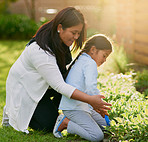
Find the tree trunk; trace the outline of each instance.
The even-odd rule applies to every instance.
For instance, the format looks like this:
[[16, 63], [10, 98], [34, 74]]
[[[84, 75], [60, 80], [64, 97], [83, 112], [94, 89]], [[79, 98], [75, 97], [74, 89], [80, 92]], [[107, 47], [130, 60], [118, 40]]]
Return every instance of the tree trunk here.
[[28, 0], [24, 0], [27, 10], [31, 19], [34, 20], [35, 20], [35, 0], [30, 0], [30, 3]]

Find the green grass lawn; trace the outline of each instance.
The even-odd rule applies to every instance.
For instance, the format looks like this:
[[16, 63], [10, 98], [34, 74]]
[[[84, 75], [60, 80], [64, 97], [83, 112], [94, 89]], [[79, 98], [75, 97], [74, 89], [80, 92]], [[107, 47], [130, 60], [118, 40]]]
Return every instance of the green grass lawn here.
[[15, 41], [0, 41], [0, 122], [2, 119], [2, 109], [5, 104], [5, 84], [8, 73], [9, 70], [11, 66], [15, 61], [18, 57], [24, 48], [24, 46], [26, 43], [26, 41], [19, 41], [21, 42]]
[[[102, 93], [106, 96], [106, 101], [112, 103], [112, 110], [109, 112], [111, 121], [111, 127], [105, 128], [111, 132], [110, 136], [108, 137], [108, 141], [115, 142], [121, 141], [124, 142], [146, 142], [148, 139], [148, 99], [145, 98], [144, 95], [136, 91], [134, 84], [135, 81], [132, 72], [126, 72], [125, 74], [119, 73], [121, 74], [114, 74], [99, 72], [100, 76], [98, 80], [98, 87]], [[28, 41], [0, 41], [0, 123], [2, 119], [3, 108], [5, 104], [5, 84], [8, 73], [11, 66], [19, 56], [25, 47], [25, 46]], [[5, 142], [9, 141], [16, 142], [39, 142], [37, 141], [45, 142], [49, 141], [50, 142], [58, 141], [62, 142], [82, 141], [80, 142], [86, 141], [77, 136], [69, 135], [68, 136], [65, 130], [64, 138], [60, 139], [54, 138], [53, 134], [45, 134], [42, 132], [31, 131], [28, 135], [21, 132], [16, 131], [11, 128], [5, 128], [0, 125], [0, 142]]]

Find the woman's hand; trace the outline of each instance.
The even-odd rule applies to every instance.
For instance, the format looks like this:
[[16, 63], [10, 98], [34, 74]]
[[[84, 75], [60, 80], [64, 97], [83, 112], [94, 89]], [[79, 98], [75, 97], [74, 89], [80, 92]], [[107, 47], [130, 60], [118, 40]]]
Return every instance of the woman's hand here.
[[104, 119], [105, 115], [109, 116], [108, 112], [106, 111], [101, 111], [99, 112], [98, 112]]
[[[93, 104], [89, 104], [92, 106], [96, 112], [100, 113], [103, 118], [105, 117], [105, 115], [109, 116], [108, 112], [107, 111], [107, 110], [111, 110], [111, 108], [105, 106], [110, 106], [112, 105], [108, 103], [103, 101], [103, 98], [106, 98], [102, 95], [95, 95], [91, 97], [93, 98], [92, 99], [90, 103], [91, 103]], [[94, 104], [93, 102], [94, 100]]]
[[108, 103], [103, 101], [103, 98], [106, 98], [102, 95], [93, 95], [88, 103], [94, 108], [94, 110], [102, 115], [102, 117], [105, 117], [105, 115], [109, 115], [107, 111], [107, 110], [111, 110], [111, 108], [105, 106], [110, 106], [112, 105]]
[[102, 115], [102, 117], [105, 117], [105, 115], [108, 115], [107, 110], [111, 110], [111, 108], [105, 106], [110, 106], [112, 105], [108, 103], [103, 101], [103, 98], [106, 98], [102, 95], [95, 95], [91, 96], [87, 94], [82, 92], [83, 91], [80, 91], [77, 89], [76, 88], [71, 97], [71, 98], [77, 100], [88, 103], [89, 104], [94, 108], [94, 110]]

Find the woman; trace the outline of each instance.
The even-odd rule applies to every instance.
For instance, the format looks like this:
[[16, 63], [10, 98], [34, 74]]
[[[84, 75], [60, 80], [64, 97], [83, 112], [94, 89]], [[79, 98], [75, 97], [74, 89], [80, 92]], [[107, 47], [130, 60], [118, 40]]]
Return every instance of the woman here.
[[28, 133], [28, 126], [36, 130], [44, 130], [50, 132], [52, 132], [56, 119], [58, 115], [58, 108], [61, 97], [60, 93], [66, 96], [66, 97], [82, 101], [87, 103], [91, 105], [98, 112], [102, 111], [106, 114], [106, 110], [111, 110], [104, 105], [112, 105], [107, 103], [101, 100], [104, 96], [97, 95], [93, 96], [90, 96], [80, 91], [74, 87], [67, 84], [64, 81], [67, 70], [66, 69], [66, 65], [70, 63], [72, 59], [69, 47], [73, 44], [74, 48], [72, 49], [76, 50], [81, 47], [84, 40], [85, 27], [84, 18], [81, 12], [72, 7], [69, 7], [62, 10], [56, 15], [54, 19], [49, 22], [45, 24], [39, 29], [34, 37], [30, 42], [17, 60], [10, 69], [6, 83], [6, 106], [4, 107], [3, 120], [3, 125], [7, 125], [9, 124], [16, 130]]

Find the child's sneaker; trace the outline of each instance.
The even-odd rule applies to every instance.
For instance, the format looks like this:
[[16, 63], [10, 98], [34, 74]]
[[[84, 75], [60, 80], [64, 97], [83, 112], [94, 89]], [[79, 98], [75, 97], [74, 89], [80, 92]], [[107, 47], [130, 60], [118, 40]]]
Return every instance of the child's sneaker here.
[[65, 114], [60, 114], [57, 119], [53, 130], [53, 135], [58, 138], [62, 138], [63, 136], [59, 130], [58, 132], [58, 129], [61, 124], [65, 118], [66, 116], [63, 115]]

